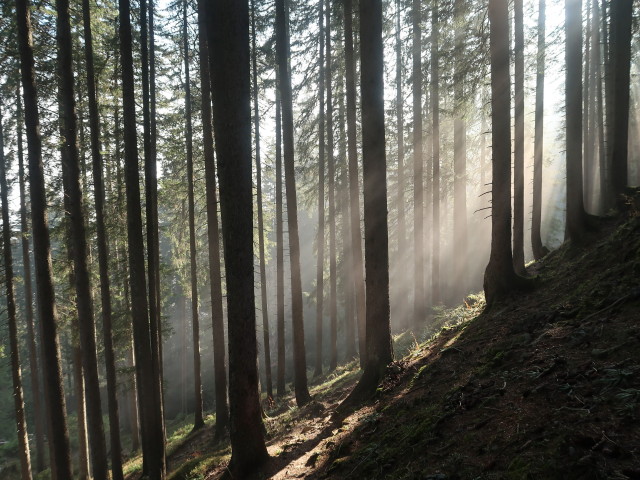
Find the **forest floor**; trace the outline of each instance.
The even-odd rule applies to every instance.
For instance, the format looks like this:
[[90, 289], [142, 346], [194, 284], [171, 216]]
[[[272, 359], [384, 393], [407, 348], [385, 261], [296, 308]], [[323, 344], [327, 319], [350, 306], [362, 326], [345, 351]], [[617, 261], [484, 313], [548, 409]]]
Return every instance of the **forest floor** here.
[[[624, 218], [603, 218], [582, 246], [566, 244], [527, 268], [537, 287], [532, 292], [520, 293], [483, 314], [483, 298], [470, 296], [462, 307], [440, 311], [431, 319], [426, 341], [416, 342], [407, 332], [396, 339], [396, 359], [374, 398], [350, 414], [338, 416], [334, 411], [359, 378], [355, 361], [312, 384], [312, 403], [297, 409], [291, 396], [278, 401], [265, 420], [271, 461], [251, 479], [419, 479], [442, 480], [477, 478], [640, 479], [640, 253], [640, 214], [637, 197]], [[216, 479], [223, 473], [230, 454], [228, 443], [213, 445], [211, 424], [198, 433], [183, 436], [169, 448], [170, 479]]]

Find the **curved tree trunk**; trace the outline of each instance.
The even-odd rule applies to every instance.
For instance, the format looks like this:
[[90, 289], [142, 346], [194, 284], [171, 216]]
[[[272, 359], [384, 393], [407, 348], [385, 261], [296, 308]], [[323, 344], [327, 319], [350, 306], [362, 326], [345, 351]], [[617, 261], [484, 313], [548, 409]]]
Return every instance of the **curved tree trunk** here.
[[276, 0], [276, 51], [279, 74], [282, 109], [285, 181], [289, 237], [292, 301], [292, 313], [294, 360], [294, 384], [296, 400], [299, 407], [309, 402], [310, 397], [307, 385], [302, 293], [300, 262], [300, 250], [298, 229], [297, 200], [295, 175], [293, 110], [290, 69], [288, 63], [290, 50], [284, 0]]
[[72, 478], [69, 439], [65, 413], [66, 413], [58, 331], [58, 319], [55, 303], [47, 214], [42, 153], [34, 62], [31, 19], [27, 0], [16, 0], [16, 12], [18, 32], [18, 43], [23, 91], [28, 152], [32, 225], [34, 242], [34, 259], [40, 315], [41, 344], [44, 380], [50, 436], [49, 440], [52, 472], [55, 478]]
[[206, 8], [204, 0], [198, 0], [199, 58], [200, 72], [204, 152], [206, 184], [207, 229], [209, 248], [209, 270], [212, 310], [212, 324], [214, 355], [215, 396], [216, 410], [216, 438], [222, 438], [229, 425], [229, 406], [227, 398], [227, 390], [226, 357], [224, 339], [223, 301], [222, 292], [221, 268], [217, 197], [216, 192], [216, 167], [215, 169], [210, 89], [211, 85], [209, 64], [209, 40], [207, 36], [206, 17]]

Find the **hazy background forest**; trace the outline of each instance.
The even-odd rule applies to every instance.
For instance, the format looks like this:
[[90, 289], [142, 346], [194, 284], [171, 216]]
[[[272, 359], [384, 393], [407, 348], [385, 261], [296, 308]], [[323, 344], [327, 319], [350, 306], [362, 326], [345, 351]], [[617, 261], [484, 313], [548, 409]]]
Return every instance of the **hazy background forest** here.
[[[476, 301], [490, 253], [491, 130], [489, 32], [486, 0], [417, 1], [422, 8], [420, 58], [421, 160], [422, 238], [416, 251], [415, 222], [415, 112], [414, 3], [408, 0], [383, 0], [385, 130], [387, 162], [391, 328], [395, 334], [412, 327], [417, 338], [424, 333], [415, 323], [416, 262], [423, 262], [424, 324], [443, 307]], [[197, 2], [192, 0], [160, 1], [154, 9], [158, 242], [159, 248], [159, 310], [161, 319], [164, 414], [167, 423], [192, 418], [197, 401], [194, 389], [193, 317], [198, 317], [203, 410], [210, 412], [216, 407], [212, 318], [213, 314], [201, 97]], [[328, 1], [330, 22], [319, 25], [319, 1], [288, 0], [297, 192], [304, 328], [308, 377], [334, 369], [336, 364], [353, 360], [358, 340], [350, 209], [347, 112], [343, 2]], [[139, 447], [128, 277], [121, 66], [116, 0], [96, 0], [90, 6], [104, 182], [104, 210], [113, 320], [112, 329], [123, 452]], [[78, 417], [84, 414], [76, 305], [61, 161], [55, 1], [35, 1], [31, 11], [49, 225], [67, 415], [74, 463], [86, 449], [86, 431], [78, 434]], [[252, 120], [259, 123], [259, 171], [254, 163], [254, 223], [255, 283], [259, 373], [262, 391], [275, 390], [278, 346], [276, 159], [278, 154], [274, 1], [253, 0], [251, 7], [257, 102], [252, 108]], [[14, 1], [2, 1], [0, 23], [0, 119], [3, 128], [18, 325], [27, 426], [37, 422], [30, 366], [30, 333], [26, 321], [27, 301], [21, 220], [21, 193], [23, 126]], [[550, 250], [558, 247], [565, 239], [565, 0], [546, 0], [544, 127], [541, 240]], [[88, 91], [84, 51], [86, 44], [81, 1], [70, 2], [81, 183], [84, 199], [91, 295], [94, 303], [100, 391], [105, 406], [107, 395], [95, 203], [95, 181], [92, 169]], [[538, 33], [539, 0], [524, 0], [524, 263], [532, 261], [531, 224]], [[640, 68], [639, 1], [633, 7], [628, 186], [640, 185]], [[8, 341], [0, 344], [0, 464], [18, 457]], [[602, 84], [603, 73], [593, 67], [602, 58], [589, 49], [603, 49], [595, 10], [611, 2], [583, 1], [585, 109], [595, 108], [596, 85]], [[149, 186], [143, 175], [143, 76], [139, 2], [132, 1], [134, 69], [141, 191]], [[288, 231], [284, 204], [284, 311], [285, 379], [287, 391], [293, 390], [294, 364]], [[592, 215], [604, 214], [600, 171], [595, 155], [585, 167], [585, 210]], [[439, 191], [434, 193], [433, 83], [435, 59], [437, 63], [439, 134]], [[586, 129], [585, 149], [599, 150], [598, 135], [605, 130], [600, 110]], [[360, 87], [359, 64], [356, 60], [357, 153], [361, 161]], [[9, 338], [4, 294], [0, 298], [0, 339]], [[359, 16], [354, 8], [354, 51], [359, 60]], [[454, 152], [464, 155], [464, 170], [455, 173]], [[438, 42], [433, 51], [433, 11], [437, 11]], [[439, 201], [439, 226], [434, 228], [433, 201]], [[193, 174], [191, 187], [186, 154], [191, 148]], [[190, 233], [190, 188], [193, 196], [193, 237]], [[268, 376], [264, 350], [268, 343], [271, 352]], [[222, 296], [226, 298], [224, 262], [222, 262]], [[513, 43], [513, 5], [510, 1], [511, 39]], [[455, 195], [463, 188], [463, 205]], [[271, 324], [265, 337], [265, 318]], [[253, 136], [254, 160], [258, 154]]]

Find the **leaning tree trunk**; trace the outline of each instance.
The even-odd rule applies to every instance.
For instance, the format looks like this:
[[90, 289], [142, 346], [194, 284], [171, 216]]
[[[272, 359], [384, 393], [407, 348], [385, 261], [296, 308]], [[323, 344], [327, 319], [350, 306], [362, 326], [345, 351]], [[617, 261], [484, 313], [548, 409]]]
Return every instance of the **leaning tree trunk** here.
[[544, 144], [544, 87], [545, 53], [545, 0], [539, 0], [538, 32], [537, 33], [538, 50], [537, 54], [536, 71], [535, 127], [534, 138], [534, 161], [533, 184], [532, 213], [532, 223], [531, 238], [533, 255], [536, 260], [541, 259], [547, 252], [542, 242], [541, 235], [542, 191], [542, 175]]
[[151, 348], [152, 343], [144, 263], [144, 247], [142, 239], [142, 219], [140, 189], [138, 174], [138, 154], [135, 118], [135, 103], [132, 46], [132, 37], [129, 0], [119, 0], [119, 27], [122, 71], [125, 160], [125, 170], [130, 291], [136, 365], [138, 404], [140, 408], [143, 457], [147, 474], [152, 478], [164, 478], [166, 466], [165, 458], [163, 425], [158, 376], [160, 374], [154, 366]]
[[264, 440], [258, 386], [257, 352], [253, 263], [253, 206], [252, 183], [250, 85], [249, 19], [248, 3], [235, 0], [214, 0], [212, 4], [209, 18], [209, 32], [211, 63], [211, 82], [214, 104], [213, 115], [217, 149], [225, 259], [229, 323], [228, 328], [229, 364], [230, 428], [232, 452], [229, 468], [234, 477], [242, 478], [269, 459]]
[[325, 53], [324, 48], [325, 44], [324, 25], [324, 0], [320, 0], [319, 5], [319, 64], [318, 87], [319, 92], [318, 145], [318, 220], [317, 243], [316, 288], [316, 354], [314, 376], [320, 376], [322, 372], [323, 346], [323, 316], [324, 294], [324, 258], [325, 236], [325, 84]]
[[276, 0], [276, 52], [279, 74], [282, 108], [285, 182], [288, 220], [291, 278], [292, 302], [293, 343], [294, 353], [294, 386], [297, 405], [301, 406], [311, 401], [307, 385], [302, 293], [300, 261], [300, 252], [297, 211], [297, 198], [295, 178], [293, 109], [290, 68], [288, 62], [290, 56], [289, 37], [286, 21], [285, 4], [284, 0]]
[[8, 191], [4, 153], [4, 135], [2, 123], [2, 114], [0, 110], [0, 191], [3, 227], [2, 231], [3, 245], [3, 255], [5, 275], [5, 286], [9, 335], [9, 347], [11, 363], [14, 409], [19, 447], [18, 452], [20, 460], [22, 480], [31, 480], [32, 476], [29, 443], [26, 423], [20, 359], [16, 315], [16, 307], [14, 285], [14, 278], [11, 241], [12, 234], [10, 225], [8, 199]]
[[189, 66], [189, 45], [187, 15], [187, 1], [183, 0], [183, 41], [185, 69], [185, 116], [186, 126], [185, 131], [187, 174], [189, 237], [191, 296], [192, 330], [194, 374], [194, 431], [204, 426], [201, 377], [200, 340], [200, 334], [198, 306], [197, 256], [196, 245], [195, 222], [194, 182], [193, 161], [193, 130], [192, 126], [191, 97]]
[[57, 478], [72, 478], [69, 438], [65, 414], [66, 410], [62, 378], [62, 371], [58, 331], [58, 317], [56, 309], [53, 280], [50, 241], [46, 208], [46, 199], [37, 96], [33, 50], [32, 30], [28, 0], [16, 0], [16, 17], [18, 33], [18, 44], [23, 91], [29, 165], [31, 212], [34, 243], [34, 260], [40, 313], [41, 353], [44, 369], [43, 373], [50, 435], [49, 442], [50, 446], [52, 474]]
[[356, 305], [360, 361], [360, 366], [364, 369], [366, 358], [366, 308], [365, 285], [360, 218], [360, 195], [357, 150], [356, 101], [355, 65], [353, 39], [353, 11], [352, 0], [345, 0], [343, 5], [344, 11], [345, 57], [345, 72], [347, 107], [348, 170], [349, 180], [350, 211], [351, 225], [351, 246], [354, 263], [353, 274], [356, 296]]
[[260, 121], [258, 99], [258, 83], [256, 37], [256, 13], [254, 0], [252, 0], [251, 6], [252, 14], [252, 21], [251, 25], [252, 33], [251, 37], [252, 41], [252, 75], [254, 116], [256, 164], [256, 197], [258, 213], [259, 259], [261, 294], [261, 302], [263, 333], [263, 344], [265, 359], [265, 371], [267, 392], [268, 398], [273, 398], [273, 391], [271, 361], [270, 336], [267, 297], [266, 267], [265, 256], [264, 233], [264, 220], [262, 200], [262, 170], [260, 150]]
[[214, 358], [215, 395], [216, 411], [216, 428], [215, 435], [218, 439], [223, 437], [229, 425], [229, 406], [227, 398], [227, 390], [226, 357], [224, 339], [223, 301], [222, 292], [221, 267], [217, 200], [216, 189], [216, 171], [215, 164], [210, 90], [209, 49], [209, 41], [207, 37], [206, 20], [206, 8], [204, 0], [198, 0], [199, 58], [201, 90], [201, 100], [206, 186], [207, 223], [210, 290], [212, 309], [212, 323]]
[[117, 398], [117, 383], [112, 331], [112, 306], [108, 265], [109, 257], [104, 216], [104, 199], [105, 193], [103, 177], [103, 166], [100, 139], [100, 125], [98, 109], [94, 68], [94, 58], [91, 25], [90, 0], [82, 0], [85, 47], [85, 60], [87, 72], [87, 87], [89, 109], [91, 149], [94, 183], [94, 190], [97, 240], [103, 327], [103, 334], [108, 403], [111, 457], [113, 480], [123, 480], [119, 414]]
[[29, 250], [29, 227], [27, 218], [26, 197], [23, 142], [22, 134], [23, 128], [22, 100], [19, 86], [17, 86], [16, 93], [17, 115], [16, 119], [17, 129], [17, 148], [20, 201], [21, 240], [24, 277], [25, 317], [27, 328], [29, 354], [30, 374], [34, 407], [34, 415], [36, 450], [35, 470], [37, 474], [45, 468], [43, 404], [42, 406], [39, 366], [34, 323], [33, 300], [31, 273], [31, 262]]

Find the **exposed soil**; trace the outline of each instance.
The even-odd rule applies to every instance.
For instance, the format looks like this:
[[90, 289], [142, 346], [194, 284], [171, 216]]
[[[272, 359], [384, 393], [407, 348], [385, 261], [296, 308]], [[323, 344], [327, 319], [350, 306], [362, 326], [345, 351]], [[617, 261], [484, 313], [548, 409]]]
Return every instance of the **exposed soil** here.
[[[371, 401], [348, 416], [336, 416], [335, 409], [356, 381], [358, 373], [343, 369], [313, 391], [314, 401], [300, 410], [285, 402], [266, 419], [271, 460], [253, 479], [429, 479], [433, 480], [477, 478], [640, 479], [640, 279], [640, 218], [633, 208], [624, 224], [615, 219], [602, 220], [583, 246], [565, 245], [530, 267], [528, 273], [537, 277], [535, 291], [519, 294], [482, 314], [483, 303], [474, 298], [466, 305], [447, 312], [448, 324], [438, 336], [414, 348], [411, 353], [389, 367], [385, 381]], [[173, 453], [169, 464], [172, 471], [193, 453], [212, 449], [207, 429]], [[205, 478], [217, 478], [224, 473], [224, 461], [207, 469]], [[202, 478], [185, 473], [173, 478]]]

